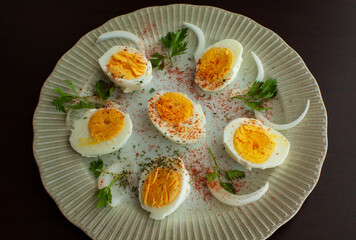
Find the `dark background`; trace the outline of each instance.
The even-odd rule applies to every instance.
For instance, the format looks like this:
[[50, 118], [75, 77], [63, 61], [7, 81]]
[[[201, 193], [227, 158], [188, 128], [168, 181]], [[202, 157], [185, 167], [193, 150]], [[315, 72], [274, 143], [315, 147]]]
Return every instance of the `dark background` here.
[[[61, 56], [68, 50], [86, 33], [98, 27], [110, 19], [145, 7], [173, 3], [173, 1], [82, 1], [61, 1], [36, 0], [32, 1], [2, 1], [0, 13], [1, 65], [1, 94], [2, 104], [1, 119], [3, 143], [1, 194], [1, 239], [89, 239], [82, 231], [70, 223], [61, 213], [42, 185], [37, 167], [32, 152], [32, 118], [38, 99], [41, 87]], [[247, 16], [275, 32], [300, 54], [319, 84], [328, 113], [329, 147], [319, 182], [302, 207], [298, 214], [274, 233], [270, 239], [355, 239], [356, 233], [356, 181], [355, 177], [356, 149], [354, 140], [356, 119], [354, 96], [356, 92], [356, 47], [356, 1], [349, 0], [331, 1], [324, 0], [316, 1], [301, 0], [297, 1], [252, 1], [232, 1], [221, 3], [214, 1], [195, 1], [194, 4], [212, 5]]]

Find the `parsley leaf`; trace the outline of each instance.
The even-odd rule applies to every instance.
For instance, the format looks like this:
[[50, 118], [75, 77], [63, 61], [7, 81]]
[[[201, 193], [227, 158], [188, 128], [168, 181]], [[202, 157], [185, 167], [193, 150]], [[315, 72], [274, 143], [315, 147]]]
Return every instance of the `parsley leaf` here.
[[101, 100], [102, 104], [110, 97], [114, 89], [113, 87], [109, 87], [109, 83], [108, 85], [105, 81], [102, 80], [100, 80], [96, 82], [96, 90]]
[[102, 159], [98, 157], [98, 160], [91, 162], [90, 165], [89, 169], [95, 176], [97, 178], [103, 173], [112, 175], [114, 178], [110, 183], [109, 185], [103, 188], [97, 190], [94, 194], [98, 199], [98, 202], [96, 206], [97, 208], [101, 207], [105, 207], [109, 204], [112, 203], [112, 199], [111, 188], [118, 180], [120, 185], [121, 186], [125, 187], [128, 185], [128, 181], [127, 174], [130, 173], [126, 171], [122, 171], [119, 175], [111, 172], [103, 171], [104, 163]]
[[152, 57], [148, 60], [150, 60], [153, 68], [158, 68], [159, 70], [163, 70], [165, 65], [164, 60], [167, 57], [165, 56], [160, 54], [156, 52], [150, 56]]
[[232, 170], [228, 171], [225, 171], [225, 175], [226, 179], [231, 180], [233, 180], [239, 178], [243, 178], [245, 177], [245, 173], [243, 171], [237, 170]]
[[270, 108], [265, 108], [263, 105], [263, 101], [269, 99], [273, 97], [277, 94], [277, 80], [272, 78], [270, 78], [264, 82], [260, 81], [255, 81], [247, 93], [248, 94], [232, 97], [234, 98], [243, 100], [247, 105], [254, 109], [259, 111], [263, 110], [272, 109]]
[[220, 185], [227, 191], [230, 193], [235, 194], [236, 194], [236, 191], [234, 187], [231, 183], [223, 182], [220, 181]]
[[208, 149], [213, 160], [215, 165], [215, 169], [212, 173], [208, 174], [206, 174], [206, 177], [209, 182], [213, 181], [216, 179], [218, 179], [219, 183], [224, 189], [230, 193], [235, 194], [236, 194], [236, 190], [233, 185], [233, 184], [226, 182], [221, 181], [220, 175], [220, 171], [224, 172], [226, 177], [228, 180], [232, 180], [245, 177], [245, 175], [243, 171], [236, 170], [224, 171], [220, 169], [216, 161], [215, 157], [212, 152], [210, 148], [208, 148]]
[[96, 161], [91, 162], [90, 165], [89, 170], [93, 172], [96, 178], [100, 176], [99, 175], [103, 172], [103, 168], [104, 164], [102, 159], [98, 158], [98, 160]]
[[72, 105], [65, 106], [68, 108], [73, 109], [78, 109], [91, 108], [95, 108], [95, 105], [93, 103], [89, 102], [80, 101], [79, 103]]
[[[74, 94], [69, 94], [63, 91], [63, 89], [59, 87], [55, 88], [54, 91], [60, 95], [60, 96], [52, 101], [52, 103], [56, 108], [58, 111], [62, 112], [66, 112], [66, 108], [74, 109], [91, 108], [95, 108], [95, 105], [85, 98], [78, 95], [73, 84], [70, 80], [66, 80], [65, 82], [67, 83], [69, 87], [73, 90]], [[74, 100], [75, 99], [80, 99], [79, 103], [78, 103], [74, 105], [66, 104]]]
[[101, 189], [99, 189], [93, 194], [99, 199], [96, 207], [96, 208], [105, 207], [110, 203], [111, 205], [112, 201], [112, 196], [110, 187], [105, 187]]
[[158, 68], [159, 70], [163, 70], [165, 66], [164, 59], [168, 58], [170, 62], [170, 65], [173, 66], [172, 57], [178, 56], [184, 54], [187, 47], [188, 42], [186, 41], [184, 42], [185, 38], [187, 37], [187, 33], [188, 29], [184, 28], [179, 30], [175, 33], [173, 32], [169, 32], [166, 36], [162, 37], [161, 38], [161, 43], [168, 49], [167, 51], [167, 55], [162, 55], [156, 52], [152, 55], [150, 60], [153, 68]]

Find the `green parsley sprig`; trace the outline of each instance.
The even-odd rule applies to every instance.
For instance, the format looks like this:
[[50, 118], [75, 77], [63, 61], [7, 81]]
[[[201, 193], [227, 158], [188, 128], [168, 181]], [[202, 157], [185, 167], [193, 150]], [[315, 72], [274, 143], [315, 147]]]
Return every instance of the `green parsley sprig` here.
[[233, 185], [233, 184], [227, 182], [223, 182], [220, 177], [220, 171], [224, 172], [225, 174], [226, 179], [231, 180], [233, 180], [239, 178], [243, 178], [245, 177], [245, 173], [243, 171], [237, 170], [224, 171], [220, 169], [214, 156], [210, 148], [208, 148], [209, 150], [210, 155], [211, 155], [215, 165], [215, 170], [210, 174], [206, 174], [206, 177], [209, 182], [211, 182], [215, 180], [216, 179], [218, 179], [219, 183], [224, 189], [230, 193], [235, 194], [236, 194], [236, 190]]
[[89, 170], [93, 172], [94, 176], [97, 178], [103, 173], [112, 175], [115, 177], [114, 178], [109, 185], [103, 188], [97, 190], [94, 194], [98, 199], [98, 202], [96, 206], [98, 208], [102, 207], [106, 207], [107, 205], [112, 203], [112, 199], [111, 188], [117, 181], [120, 181], [120, 186], [127, 186], [127, 176], [128, 172], [126, 171], [121, 172], [120, 174], [116, 174], [111, 172], [104, 171], [103, 168], [104, 164], [102, 159], [98, 158], [98, 160], [96, 161], [91, 162], [90, 165]]
[[184, 42], [185, 38], [187, 37], [187, 33], [188, 29], [184, 28], [179, 30], [175, 33], [173, 32], [169, 32], [166, 36], [161, 38], [161, 43], [168, 49], [167, 51], [167, 55], [162, 55], [157, 52], [154, 53], [149, 60], [151, 61], [153, 69], [154, 68], [158, 68], [159, 70], [163, 70], [165, 66], [165, 62], [164, 64], [165, 59], [169, 59], [171, 67], [172, 66], [173, 66], [172, 58], [176, 56], [184, 54], [187, 47], [188, 42], [186, 41]]
[[111, 86], [104, 81], [102, 80], [100, 80], [96, 82], [96, 90], [102, 102], [101, 107], [107, 99], [111, 96], [114, 89], [114, 88], [115, 87]]
[[268, 99], [273, 98], [277, 93], [277, 80], [272, 78], [270, 78], [264, 82], [262, 81], [255, 81], [252, 86], [247, 93], [247, 94], [243, 95], [235, 96], [232, 98], [240, 99], [244, 101], [247, 105], [254, 109], [259, 111], [263, 110], [272, 109], [270, 108], [266, 108], [263, 106], [263, 102]]
[[[66, 108], [73, 109], [96, 108], [95, 104], [94, 104], [84, 97], [79, 96], [73, 84], [70, 80], [66, 80], [65, 82], [67, 83], [69, 87], [73, 90], [74, 94], [69, 94], [63, 91], [64, 90], [60, 87], [55, 88], [54, 91], [60, 95], [59, 97], [53, 100], [52, 104], [55, 105], [56, 109], [61, 112], [66, 112]], [[111, 95], [114, 89], [113, 87], [109, 87], [109, 85], [105, 82], [101, 80], [99, 80], [96, 84], [96, 90], [98, 93], [102, 103], [101, 107], [107, 98], [108, 99]], [[73, 105], [72, 106], [71, 102], [76, 99], [79, 99], [79, 102]]]

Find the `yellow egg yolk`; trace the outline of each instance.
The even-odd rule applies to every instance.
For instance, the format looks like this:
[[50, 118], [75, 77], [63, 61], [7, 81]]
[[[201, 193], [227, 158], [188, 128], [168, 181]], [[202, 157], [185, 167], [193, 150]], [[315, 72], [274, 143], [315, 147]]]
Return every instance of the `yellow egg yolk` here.
[[114, 77], [119, 78], [128, 79], [128, 80], [137, 78], [143, 75], [146, 69], [146, 63], [143, 57], [126, 51], [121, 51], [123, 52], [118, 52], [113, 55], [109, 61], [107, 65], [108, 70]]
[[176, 171], [165, 167], [158, 167], [151, 172], [145, 181], [142, 188], [142, 200], [143, 204], [151, 207], [158, 208], [168, 205], [176, 199], [179, 194], [181, 186], [181, 183], [179, 175]]
[[252, 163], [259, 164], [264, 163], [272, 154], [276, 146], [273, 135], [266, 131], [266, 130], [259, 126], [249, 124], [245, 125], [239, 127], [236, 131], [234, 135], [233, 140], [234, 147], [238, 154], [243, 158], [248, 161]]
[[192, 104], [189, 99], [178, 93], [167, 93], [163, 95], [156, 101], [155, 107], [160, 117], [165, 121], [173, 123], [177, 123], [182, 122], [186, 120], [193, 115], [193, 108]]
[[124, 116], [119, 110], [112, 108], [105, 109], [99, 110], [94, 113], [89, 120], [88, 126], [91, 136], [96, 142], [100, 142], [110, 140], [114, 138], [123, 128], [125, 123]]
[[235, 57], [230, 49], [226, 48], [218, 47], [213, 47], [206, 51], [200, 60], [199, 73], [200, 77], [206, 81], [212, 82], [216, 82], [224, 78], [225, 75], [230, 71]]

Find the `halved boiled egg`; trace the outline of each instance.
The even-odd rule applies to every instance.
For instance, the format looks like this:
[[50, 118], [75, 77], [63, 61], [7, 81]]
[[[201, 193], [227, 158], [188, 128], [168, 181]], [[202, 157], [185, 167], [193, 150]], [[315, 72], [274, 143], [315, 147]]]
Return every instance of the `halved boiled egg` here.
[[198, 46], [194, 55], [196, 62], [196, 70], [195, 81], [203, 91], [217, 91], [222, 89], [231, 84], [236, 77], [241, 65], [243, 48], [241, 44], [237, 40], [231, 39], [224, 39], [210, 46], [204, 52], [205, 39], [204, 34], [201, 29], [194, 25], [184, 22], [183, 24], [190, 29], [195, 32], [198, 38]]
[[150, 217], [157, 220], [161, 220], [176, 210], [185, 200], [189, 194], [190, 190], [190, 184], [189, 186], [190, 177], [184, 166], [183, 161], [179, 158], [176, 159], [163, 157], [159, 157], [148, 165], [142, 174], [139, 185], [139, 200], [143, 209], [151, 213]]
[[217, 91], [222, 89], [227, 86], [235, 79], [241, 65], [242, 59], [242, 53], [243, 49], [241, 44], [237, 41], [232, 39], [226, 39], [216, 43], [211, 46], [206, 50], [198, 61], [196, 65], [196, 69], [195, 82], [205, 91]]
[[69, 139], [71, 145], [75, 151], [86, 157], [93, 157], [111, 153], [123, 147], [132, 133], [132, 123], [128, 114], [124, 114], [116, 108], [102, 108], [100, 109], [91, 109], [84, 113], [82, 117], [74, 122], [74, 123], [71, 135]]
[[226, 152], [236, 161], [241, 164], [247, 169], [256, 168], [260, 168], [262, 169], [275, 167], [283, 163], [287, 156], [289, 151], [290, 145], [289, 141], [280, 133], [273, 129], [265, 126], [259, 121], [255, 119], [243, 118], [238, 118], [229, 123], [224, 130], [224, 144]]
[[186, 144], [187, 143], [194, 143], [205, 134], [205, 125], [206, 121], [204, 113], [200, 105], [193, 102], [184, 94], [177, 92], [158, 92], [148, 102], [148, 114], [153, 124], [161, 134], [165, 136], [170, 140], [174, 142]]
[[104, 72], [108, 77], [115, 85], [120, 86], [121, 90], [125, 93], [129, 93], [135, 90], [141, 90], [151, 82], [152, 77], [152, 68], [151, 63], [147, 59], [142, 52], [134, 48], [125, 46], [115, 46], [111, 48], [98, 60], [101, 67]]

